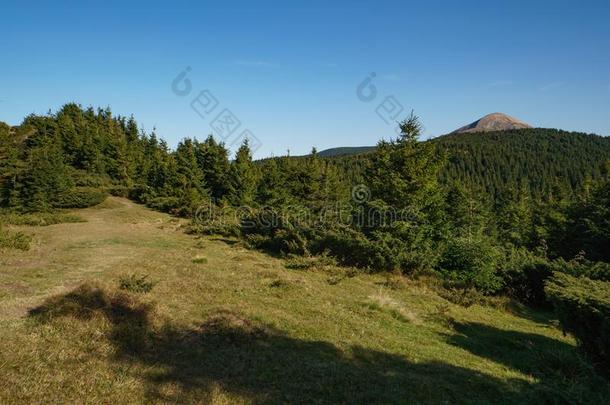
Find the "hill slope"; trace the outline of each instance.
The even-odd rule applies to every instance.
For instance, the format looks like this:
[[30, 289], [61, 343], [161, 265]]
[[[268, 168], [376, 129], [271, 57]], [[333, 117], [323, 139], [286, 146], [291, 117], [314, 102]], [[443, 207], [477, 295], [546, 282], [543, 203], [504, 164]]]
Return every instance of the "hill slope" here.
[[435, 143], [446, 150], [449, 156], [449, 162], [441, 176], [444, 182], [461, 181], [494, 195], [510, 188], [517, 189], [524, 187], [529, 189], [535, 197], [546, 197], [559, 193], [569, 194], [582, 186], [586, 178], [600, 179], [603, 165], [610, 157], [610, 138], [551, 129], [521, 129], [515, 130], [479, 133], [468, 133], [448, 135], [434, 139]]
[[[179, 221], [116, 197], [99, 206], [75, 212], [88, 222], [44, 227], [18, 227], [35, 238], [31, 252], [3, 251], [0, 257], [0, 340], [12, 350], [0, 350], [0, 402], [205, 402], [209, 403], [350, 402], [396, 403], [413, 402], [495, 402], [516, 403], [557, 400], [600, 403], [610, 394], [608, 384], [592, 376], [576, 352], [573, 340], [564, 336], [543, 313], [527, 312], [513, 315], [502, 310], [474, 305], [467, 309], [447, 302], [424, 284], [408, 280], [394, 285], [381, 275], [348, 276], [343, 269], [328, 267], [309, 270], [287, 270], [285, 261], [247, 250], [233, 241], [209, 237], [196, 239], [181, 232]], [[146, 274], [157, 283], [149, 294], [136, 294], [116, 289], [119, 278], [131, 273]]]
[[487, 115], [472, 123], [453, 131], [453, 133], [483, 132], [498, 131], [504, 131], [508, 130], [532, 128], [531, 126], [517, 119], [502, 113], [493, 113]]
[[340, 147], [328, 149], [319, 152], [317, 156], [324, 157], [333, 157], [348, 156], [360, 154], [370, 152], [377, 148], [374, 146], [364, 146], [360, 147]]
[[[602, 175], [602, 168], [605, 162], [610, 160], [610, 138], [594, 135], [550, 129], [536, 128], [500, 131], [456, 133], [435, 138], [428, 141], [436, 144], [447, 152], [449, 162], [441, 174], [441, 180], [446, 183], [460, 181], [493, 196], [508, 189], [529, 189], [532, 195], [538, 197], [547, 197], [559, 193], [569, 195], [582, 186], [586, 178], [599, 179]], [[364, 164], [365, 154], [335, 156], [351, 178], [358, 179], [360, 167]], [[367, 152], [375, 149], [371, 148], [359, 148]]]

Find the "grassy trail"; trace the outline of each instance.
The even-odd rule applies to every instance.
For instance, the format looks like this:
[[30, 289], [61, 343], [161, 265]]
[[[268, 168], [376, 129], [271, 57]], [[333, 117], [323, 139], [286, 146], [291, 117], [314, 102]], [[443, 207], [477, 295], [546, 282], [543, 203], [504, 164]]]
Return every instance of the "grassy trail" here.
[[[544, 314], [525, 311], [519, 314], [477, 305], [465, 308], [448, 303], [423, 283], [407, 280], [401, 288], [388, 288], [382, 275], [363, 275], [342, 278], [327, 271], [286, 270], [283, 260], [246, 249], [236, 242], [212, 237], [198, 239], [183, 233], [181, 221], [115, 197], [96, 207], [75, 212], [88, 222], [38, 227], [13, 227], [33, 236], [33, 247], [29, 252], [0, 250], [0, 403], [36, 402], [123, 403], [162, 402], [243, 403], [323, 402], [438, 403], [604, 402], [610, 393], [609, 384], [598, 379], [577, 353], [572, 339], [564, 336]], [[117, 290], [119, 278], [132, 273], [149, 276], [157, 284], [149, 294], [128, 294]], [[50, 316], [35, 316], [31, 313], [54, 314]]]

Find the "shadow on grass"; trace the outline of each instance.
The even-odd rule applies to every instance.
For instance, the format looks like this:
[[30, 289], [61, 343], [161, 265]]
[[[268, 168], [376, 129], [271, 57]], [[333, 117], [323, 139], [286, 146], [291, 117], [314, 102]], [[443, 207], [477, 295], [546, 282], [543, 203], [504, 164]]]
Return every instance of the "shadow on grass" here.
[[210, 236], [209, 239], [213, 241], [223, 242], [224, 243], [229, 246], [234, 246], [240, 243], [240, 240], [236, 238], [225, 237], [221, 236]]
[[592, 365], [583, 359], [575, 347], [564, 342], [537, 334], [498, 329], [481, 323], [459, 323], [453, 322], [452, 326], [456, 334], [447, 336], [448, 343], [462, 348], [478, 356], [486, 358], [531, 376], [535, 378], [538, 382], [537, 390], [548, 394], [550, 398], [563, 403], [578, 402], [588, 402], [585, 397], [588, 393], [597, 392], [599, 400], [610, 395], [610, 385], [594, 372]]
[[[354, 346], [344, 351], [326, 342], [295, 339], [273, 328], [231, 312], [217, 312], [195, 328], [183, 328], [172, 325], [153, 326], [151, 307], [122, 292], [107, 292], [97, 287], [85, 285], [68, 294], [52, 298], [30, 312], [31, 316], [40, 322], [48, 322], [57, 317], [71, 316], [85, 321], [100, 316], [106, 318], [111, 325], [109, 340], [117, 348], [118, 360], [143, 366], [149, 401], [208, 402], [216, 390], [257, 403], [333, 403], [478, 402], [520, 402], [540, 399], [544, 402], [553, 397], [532, 389], [532, 385], [522, 380], [505, 380], [464, 368], [440, 362], [413, 363], [401, 356]], [[512, 354], [523, 349], [510, 342], [513, 338], [522, 339], [518, 334], [504, 335], [499, 331], [475, 325], [463, 325], [460, 334], [453, 343], [490, 357], [496, 357], [520, 369], [528, 369], [522, 363], [491, 350], [479, 340], [485, 339], [507, 345]], [[532, 346], [549, 343], [532, 335]]]
[[555, 327], [559, 324], [556, 321], [556, 317], [552, 309], [542, 306], [538, 306], [534, 308], [525, 305], [513, 299], [507, 309], [510, 313], [514, 315], [542, 325]]

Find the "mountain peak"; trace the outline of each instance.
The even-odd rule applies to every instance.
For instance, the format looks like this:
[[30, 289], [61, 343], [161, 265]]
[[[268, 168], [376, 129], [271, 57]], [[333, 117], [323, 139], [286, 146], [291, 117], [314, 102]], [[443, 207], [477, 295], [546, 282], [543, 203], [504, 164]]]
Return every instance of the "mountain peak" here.
[[500, 131], [514, 129], [532, 128], [529, 124], [503, 113], [496, 112], [496, 113], [489, 114], [470, 124], [460, 128], [451, 133], [483, 132], [496, 131]]

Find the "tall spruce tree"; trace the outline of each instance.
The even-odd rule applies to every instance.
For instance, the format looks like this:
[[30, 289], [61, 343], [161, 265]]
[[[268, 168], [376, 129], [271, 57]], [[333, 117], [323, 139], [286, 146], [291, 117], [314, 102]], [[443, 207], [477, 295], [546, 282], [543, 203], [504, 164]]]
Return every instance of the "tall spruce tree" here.
[[180, 203], [186, 211], [185, 214], [192, 214], [209, 194], [205, 187], [203, 172], [198, 164], [196, 155], [194, 142], [190, 139], [184, 139], [178, 146], [174, 154], [175, 162], [175, 173], [173, 173], [173, 179], [172, 184], [174, 189], [174, 193], [180, 198]]
[[421, 134], [421, 125], [418, 118], [412, 113], [410, 117], [400, 123], [401, 135], [397, 140], [379, 142], [377, 150], [371, 155], [370, 163], [365, 171], [365, 181], [371, 192], [372, 198], [382, 200], [387, 204], [398, 209], [408, 208], [418, 210], [424, 207], [439, 191], [438, 174], [444, 162], [444, 158], [436, 150], [433, 144], [418, 142]]
[[223, 143], [217, 143], [211, 134], [202, 142], [195, 142], [195, 152], [198, 164], [203, 173], [204, 182], [209, 189], [210, 196], [217, 202], [222, 201], [227, 195], [230, 189], [229, 179], [230, 163], [228, 156], [228, 152]]
[[229, 181], [231, 188], [229, 197], [229, 201], [234, 205], [239, 206], [247, 206], [253, 204], [258, 180], [257, 168], [253, 164], [251, 152], [248, 139], [246, 138], [236, 153], [235, 159], [232, 163], [230, 172]]

